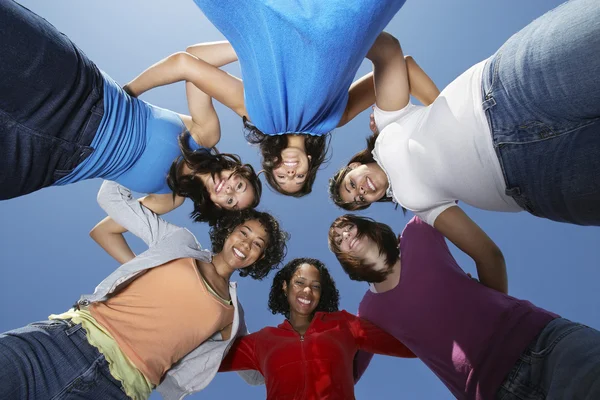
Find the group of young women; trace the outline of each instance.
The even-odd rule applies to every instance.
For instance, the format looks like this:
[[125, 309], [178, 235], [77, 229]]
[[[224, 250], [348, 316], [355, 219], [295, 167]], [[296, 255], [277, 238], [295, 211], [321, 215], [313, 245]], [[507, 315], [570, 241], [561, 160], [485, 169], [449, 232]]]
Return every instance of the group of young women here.
[[[0, 394], [6, 399], [147, 399], [154, 388], [169, 400], [205, 389], [218, 371], [238, 371], [249, 384], [266, 384], [268, 399], [354, 399], [354, 387], [374, 353], [422, 360], [458, 399], [593, 398], [600, 396], [600, 332], [508, 295], [506, 267], [500, 248], [459, 208], [458, 201], [493, 211], [527, 211], [543, 218], [583, 225], [600, 225], [600, 57], [600, 5], [594, 0], [572, 0], [545, 14], [508, 40], [494, 55], [464, 72], [441, 92], [413, 58], [404, 56], [398, 39], [382, 31], [405, 0], [371, 1], [228, 2], [195, 0], [196, 4], [229, 41], [193, 45], [156, 63], [122, 88], [47, 21], [12, 0], [0, 2], [0, 199], [14, 198], [43, 188], [103, 177], [97, 200], [108, 216], [92, 230], [91, 237], [122, 265], [66, 312], [0, 335]], [[285, 317], [284, 323], [248, 335], [235, 283], [229, 282], [234, 272], [261, 280], [284, 261], [289, 236], [272, 215], [256, 210], [263, 186], [253, 167], [234, 154], [216, 151], [221, 134], [213, 97], [241, 116], [248, 141], [260, 147], [267, 183], [279, 193], [299, 197], [310, 193], [318, 170], [327, 158], [330, 133], [375, 103], [367, 146], [329, 181], [333, 203], [347, 210], [361, 210], [376, 202], [394, 202], [416, 214], [398, 239], [389, 226], [351, 213], [335, 219], [329, 231], [329, 246], [350, 279], [370, 283], [356, 316], [339, 310], [339, 294], [326, 265], [314, 258], [294, 258], [275, 274], [269, 295], [268, 310]], [[185, 80], [190, 116], [178, 114], [137, 99], [147, 89]], [[159, 217], [181, 205], [187, 197], [194, 202], [193, 220], [210, 223], [211, 251], [202, 249], [193, 234]], [[450, 254], [444, 236], [476, 262], [478, 280], [466, 275]], [[125, 230], [141, 238], [149, 249], [136, 256], [123, 238]], [[219, 68], [238, 59], [244, 82]], [[373, 72], [352, 82], [364, 57], [373, 63]], [[134, 200], [131, 190], [148, 195]], [[411, 104], [411, 95], [425, 105]]]

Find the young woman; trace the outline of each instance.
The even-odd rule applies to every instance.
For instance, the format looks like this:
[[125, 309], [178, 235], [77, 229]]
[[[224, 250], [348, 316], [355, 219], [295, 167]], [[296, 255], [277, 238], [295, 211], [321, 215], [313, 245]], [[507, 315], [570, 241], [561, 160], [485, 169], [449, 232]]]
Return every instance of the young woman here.
[[135, 93], [180, 80], [187, 80], [243, 117], [248, 141], [259, 145], [268, 183], [280, 193], [299, 197], [310, 193], [317, 171], [326, 158], [330, 133], [333, 129], [346, 123], [373, 103], [373, 89], [369, 74], [350, 87], [362, 60], [366, 57], [376, 61], [387, 51], [377, 45], [376, 38], [406, 0], [375, 1], [371, 0], [352, 1], [338, 0], [323, 2], [308, 0], [289, 2], [256, 1], [231, 4], [223, 1], [195, 0], [196, 4], [230, 42], [238, 56], [244, 82], [195, 57], [179, 53], [150, 68], [138, 86], [131, 88]]
[[600, 3], [593, 0], [572, 0], [547, 13], [510, 38], [492, 57], [475, 65], [448, 85], [431, 105], [419, 106], [409, 103], [409, 89], [436, 90], [429, 79], [409, 81], [399, 44], [396, 61], [387, 68], [393, 72], [384, 77], [374, 74], [377, 93], [374, 121], [379, 132], [368, 139], [368, 148], [357, 154], [331, 179], [331, 195], [336, 204], [348, 210], [364, 209], [374, 202], [394, 200], [437, 229], [463, 250], [470, 242], [476, 248], [487, 240], [481, 231], [457, 205], [457, 200], [487, 210], [514, 212], [526, 210], [534, 215], [558, 221], [586, 225], [600, 225], [600, 93], [600, 58], [595, 50], [600, 47]]
[[[329, 232], [329, 246], [350, 278], [372, 284], [359, 305], [359, 315], [383, 328], [401, 341], [435, 373], [457, 399], [591, 399], [600, 397], [600, 332], [584, 325], [571, 322], [528, 302], [507, 295], [506, 270], [503, 262], [498, 261], [491, 271], [477, 266], [480, 283], [465, 274], [451, 254], [444, 238], [439, 232], [416, 217], [407, 224], [399, 241], [389, 226], [363, 217], [346, 215], [334, 220]], [[359, 377], [367, 366], [371, 356], [360, 352], [356, 362]]]
[[98, 195], [99, 203], [115, 221], [145, 241], [149, 247], [147, 251], [121, 266], [97, 286], [94, 294], [81, 296], [74, 309], [60, 315], [52, 315], [49, 321], [37, 323], [0, 335], [0, 392], [4, 398], [25, 398], [147, 399], [155, 386], [166, 399], [181, 399], [184, 395], [201, 390], [212, 380], [232, 340], [246, 333], [242, 309], [237, 298], [235, 283], [230, 282], [231, 275], [238, 270], [241, 276], [263, 279], [285, 256], [287, 235], [271, 215], [253, 210], [246, 210], [223, 217], [210, 231], [213, 252], [203, 250], [189, 231], [166, 222], [133, 198], [129, 190], [113, 182], [105, 181]]
[[[45, 20], [13, 1], [4, 1], [0, 6], [0, 49], [2, 56], [0, 63], [0, 199], [14, 198], [53, 185], [63, 185], [97, 177], [114, 180], [136, 191], [151, 194], [141, 201], [155, 212], [165, 213], [182, 204], [186, 196], [195, 202], [194, 215], [199, 220], [216, 219], [221, 211], [253, 207], [258, 204], [261, 192], [260, 182], [251, 166], [242, 164], [238, 156], [219, 153], [211, 149], [220, 139], [219, 121], [212, 104], [212, 99], [192, 85], [188, 85], [188, 101], [192, 116], [181, 115], [152, 105], [132, 97], [113, 80], [99, 69], [77, 46]], [[235, 60], [235, 54], [221, 43], [189, 49], [208, 63], [220, 66]], [[183, 132], [189, 132], [189, 136], [177, 140]]]
[[287, 319], [277, 327], [267, 327], [255, 333], [237, 339], [221, 364], [220, 371], [257, 370], [266, 379], [267, 399], [354, 399], [353, 360], [358, 349], [374, 353], [404, 357], [414, 357], [411, 351], [388, 334], [372, 324], [344, 311], [338, 312], [339, 295], [333, 280], [324, 264], [318, 260], [310, 258], [298, 258], [289, 262], [275, 276], [269, 297], [269, 308], [273, 314], [282, 314]]

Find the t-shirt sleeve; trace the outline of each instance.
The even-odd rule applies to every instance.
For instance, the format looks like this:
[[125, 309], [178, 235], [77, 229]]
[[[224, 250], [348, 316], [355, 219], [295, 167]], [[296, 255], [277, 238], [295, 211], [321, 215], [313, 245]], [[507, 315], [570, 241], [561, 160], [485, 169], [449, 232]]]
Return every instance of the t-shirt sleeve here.
[[377, 128], [380, 133], [387, 125], [393, 122], [397, 121], [401, 118], [410, 113], [414, 106], [410, 101], [405, 107], [399, 110], [393, 111], [385, 111], [381, 109], [376, 106], [374, 108], [374, 117]]
[[457, 206], [456, 202], [452, 201], [452, 202], [443, 203], [443, 204], [435, 206], [427, 210], [423, 211], [415, 212], [415, 214], [429, 225], [434, 227], [434, 223], [438, 216], [444, 211], [449, 208], [453, 206]]

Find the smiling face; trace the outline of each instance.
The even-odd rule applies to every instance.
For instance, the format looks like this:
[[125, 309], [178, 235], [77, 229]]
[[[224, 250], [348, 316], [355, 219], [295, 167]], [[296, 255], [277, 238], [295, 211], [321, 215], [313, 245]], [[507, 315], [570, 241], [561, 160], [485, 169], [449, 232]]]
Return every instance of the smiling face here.
[[340, 184], [339, 193], [343, 201], [347, 203], [357, 203], [361, 205], [370, 204], [379, 200], [385, 196], [389, 183], [385, 173], [378, 164], [374, 163], [363, 164], [357, 163], [352, 163], [347, 166], [351, 169], [346, 175]]
[[298, 266], [291, 278], [289, 284], [286, 282], [283, 283], [283, 289], [286, 295], [290, 309], [290, 315], [296, 314], [296, 316], [306, 316], [310, 317], [314, 312], [318, 305], [321, 297], [321, 277], [319, 271], [314, 266], [305, 263]]
[[254, 188], [247, 179], [238, 174], [233, 174], [231, 170], [224, 170], [214, 176], [208, 176], [205, 182], [205, 186], [210, 196], [210, 198], [217, 207], [229, 210], [242, 210], [250, 207], [254, 200], [256, 194]]
[[253, 264], [263, 257], [265, 249], [268, 244], [268, 234], [262, 224], [257, 220], [248, 220], [237, 226], [227, 238], [220, 253], [227, 264], [234, 269], [239, 269], [247, 267]]
[[370, 239], [367, 235], [359, 235], [358, 230], [356, 225], [352, 223], [347, 224], [333, 229], [333, 241], [341, 253], [346, 254], [359, 260], [365, 263], [372, 263], [380, 258], [380, 252], [377, 244]]
[[295, 193], [301, 189], [305, 182], [310, 162], [311, 157], [306, 155], [305, 151], [297, 147], [286, 147], [281, 153], [282, 161], [278, 167], [273, 169], [273, 175], [275, 180], [282, 190], [288, 193]]

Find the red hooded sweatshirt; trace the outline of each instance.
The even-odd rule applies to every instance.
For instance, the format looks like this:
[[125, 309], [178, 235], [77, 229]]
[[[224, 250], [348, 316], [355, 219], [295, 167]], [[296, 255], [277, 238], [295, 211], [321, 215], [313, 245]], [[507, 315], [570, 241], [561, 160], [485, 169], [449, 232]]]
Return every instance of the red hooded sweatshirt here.
[[266, 383], [267, 399], [307, 400], [312, 399], [354, 399], [353, 359], [359, 349], [372, 353], [402, 357], [416, 357], [413, 353], [394, 337], [367, 321], [344, 311], [329, 313], [317, 312], [304, 335], [298, 334], [287, 320], [277, 327], [267, 327], [257, 332], [237, 339], [223, 361], [219, 371], [257, 370], [264, 376]]

